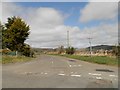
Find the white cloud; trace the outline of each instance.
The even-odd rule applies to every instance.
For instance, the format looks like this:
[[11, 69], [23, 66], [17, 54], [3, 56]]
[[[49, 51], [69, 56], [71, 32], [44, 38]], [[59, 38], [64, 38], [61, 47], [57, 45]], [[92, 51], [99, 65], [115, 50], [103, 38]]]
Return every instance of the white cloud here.
[[119, 0], [89, 0], [89, 2], [119, 2]]
[[2, 20], [2, 3], [0, 1], [0, 18], [1, 16], [0, 20]]
[[59, 25], [63, 24], [63, 18], [61, 14], [56, 10], [52, 8], [39, 8], [35, 10], [34, 9], [34, 14], [32, 11], [31, 14], [27, 17], [29, 18], [27, 18], [30, 23], [33, 24], [34, 21], [35, 26], [38, 26], [38, 24], [41, 28], [45, 28], [43, 27], [48, 28], [52, 28]]
[[88, 0], [68, 0], [70, 1], [66, 0], [2, 0], [2, 2], [88, 2]]
[[68, 0], [70, 1], [66, 0], [0, 0], [3, 2], [118, 2], [120, 0]]
[[6, 22], [8, 17], [15, 16], [23, 16], [21, 15], [25, 13], [23, 11], [26, 9], [19, 7], [21, 6], [16, 5], [12, 3], [8, 3], [4, 2], [3, 4], [2, 2], [2, 22], [5, 23]]
[[117, 32], [118, 34], [117, 24], [105, 24], [105, 23], [95, 27], [87, 27], [82, 30], [77, 26], [71, 27], [73, 26], [68, 26], [64, 25], [64, 18], [65, 20], [63, 13], [53, 8], [37, 7], [38, 8], [22, 7], [17, 5], [13, 3], [4, 3], [3, 12], [4, 17], [3, 15], [4, 23], [7, 19], [7, 17], [15, 15], [22, 17], [30, 26], [30, 33], [29, 39], [25, 42], [31, 45], [33, 47], [57, 47], [61, 45], [62, 45], [66, 46], [67, 32], [67, 30], [69, 30], [70, 36], [70, 43], [72, 46], [80, 48], [81, 47], [85, 47], [89, 46], [88, 39], [86, 38], [91, 37], [93, 38], [92, 43], [93, 45], [102, 44], [113, 44], [117, 43]]
[[118, 3], [116, 2], [112, 3], [114, 2], [92, 2], [88, 3], [82, 11], [79, 12], [81, 13], [80, 20], [82, 22], [87, 22], [95, 20], [111, 20], [115, 19], [116, 15], [117, 17], [118, 7]]

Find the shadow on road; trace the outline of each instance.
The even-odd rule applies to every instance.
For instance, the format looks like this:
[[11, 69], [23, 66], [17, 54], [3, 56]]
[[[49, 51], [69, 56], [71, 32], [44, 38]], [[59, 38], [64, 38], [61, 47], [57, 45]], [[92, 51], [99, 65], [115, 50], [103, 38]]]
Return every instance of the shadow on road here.
[[114, 71], [107, 69], [96, 69], [96, 71], [107, 72], [114, 72]]

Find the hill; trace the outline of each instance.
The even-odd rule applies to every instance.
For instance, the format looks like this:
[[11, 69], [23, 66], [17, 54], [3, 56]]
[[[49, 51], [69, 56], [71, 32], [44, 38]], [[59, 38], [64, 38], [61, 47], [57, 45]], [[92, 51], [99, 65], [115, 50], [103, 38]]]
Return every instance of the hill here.
[[[95, 50], [101, 50], [99, 49], [107, 50], [111, 50], [116, 46], [104, 45], [99, 45], [95, 46], [92, 46], [92, 49]], [[88, 50], [89, 50], [90, 47], [85, 48]]]

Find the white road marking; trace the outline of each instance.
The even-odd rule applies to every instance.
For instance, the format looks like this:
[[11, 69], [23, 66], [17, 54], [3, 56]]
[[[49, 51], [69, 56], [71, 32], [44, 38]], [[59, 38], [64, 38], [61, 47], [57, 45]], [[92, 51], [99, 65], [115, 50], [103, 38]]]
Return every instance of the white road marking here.
[[66, 74], [57, 74], [63, 76]]
[[103, 79], [100, 77], [96, 77], [96, 79]]
[[81, 77], [81, 75], [70, 75], [76, 77]]
[[117, 77], [119, 76], [113, 75], [108, 75], [111, 77]]
[[83, 65], [79, 65], [77, 66], [81, 66]]
[[49, 73], [45, 73], [43, 74], [47, 74]]
[[83, 65], [70, 65], [69, 63], [69, 67], [79, 67]]
[[93, 73], [89, 73], [89, 75], [92, 75], [101, 76], [101, 74]]

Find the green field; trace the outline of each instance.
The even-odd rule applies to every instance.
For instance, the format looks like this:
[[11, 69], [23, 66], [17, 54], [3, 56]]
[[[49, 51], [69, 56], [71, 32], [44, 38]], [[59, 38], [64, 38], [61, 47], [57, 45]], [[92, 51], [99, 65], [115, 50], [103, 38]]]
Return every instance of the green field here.
[[104, 56], [91, 56], [93, 57], [89, 56], [85, 56], [75, 55], [58, 55], [60, 56], [69, 57], [67, 58], [77, 59], [83, 61], [91, 62], [92, 63], [103, 64], [107, 65], [118, 66], [118, 59], [116, 58]]
[[3, 55], [2, 58], [2, 60], [0, 60], [2, 63], [2, 64], [13, 63], [20, 62], [24, 62], [32, 60], [32, 58], [31, 57], [19, 56], [15, 57], [17, 56], [11, 56]]

